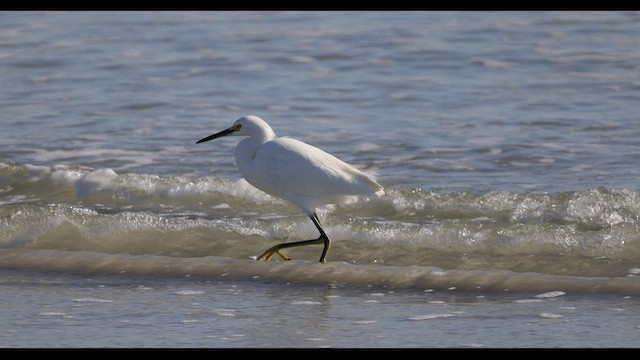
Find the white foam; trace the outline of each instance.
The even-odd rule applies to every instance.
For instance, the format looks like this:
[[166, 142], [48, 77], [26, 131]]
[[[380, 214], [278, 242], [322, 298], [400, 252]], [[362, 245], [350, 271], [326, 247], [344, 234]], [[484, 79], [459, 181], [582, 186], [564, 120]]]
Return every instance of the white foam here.
[[177, 178], [173, 182], [163, 186], [154, 186], [150, 189], [157, 192], [162, 196], [173, 198], [186, 196], [199, 195], [216, 192], [217, 191], [224, 192], [228, 192], [232, 185], [227, 182], [216, 181], [212, 178], [208, 178], [193, 180], [186, 178], [183, 179]]
[[223, 203], [210, 207], [213, 209], [231, 209], [231, 207], [230, 205], [225, 203]]
[[566, 293], [562, 291], [550, 291], [552, 292], [548, 292], [541, 294], [535, 295], [535, 297], [540, 299], [549, 298], [553, 298], [565, 295]]
[[42, 173], [50, 171], [50, 168], [46, 166], [42, 166], [29, 164], [24, 164], [24, 169], [31, 173]]
[[455, 317], [455, 315], [450, 313], [437, 313], [435, 314], [431, 314], [419, 315], [413, 316], [408, 318], [408, 320], [415, 321], [419, 321], [436, 319], [441, 318]]
[[66, 316], [66, 313], [62, 312], [42, 312], [37, 314], [39, 316], [57, 316], [59, 317]]
[[107, 168], [87, 172], [86, 170], [57, 169], [51, 173], [50, 178], [55, 181], [61, 182], [67, 185], [75, 186], [76, 195], [80, 197], [86, 197], [100, 192], [113, 190], [116, 185], [115, 180], [118, 178], [118, 174], [112, 169]]
[[315, 301], [303, 301], [297, 300], [292, 302], [293, 305], [316, 305], [321, 304], [321, 302]]
[[538, 315], [540, 318], [549, 319], [555, 319], [562, 318], [562, 315], [553, 313], [545, 312], [543, 312]]
[[232, 318], [236, 316], [235, 313], [231, 312], [216, 312], [215, 314], [222, 317], [228, 318]]
[[72, 299], [73, 302], [85, 302], [104, 303], [113, 303], [113, 300], [97, 298], [75, 298], [77, 299]]
[[[243, 179], [232, 181], [210, 177], [204, 177], [196, 178], [184, 176], [169, 176], [165, 177], [149, 174], [128, 174], [120, 175], [114, 170], [110, 168], [95, 169], [73, 167], [58, 165], [50, 168], [25, 165], [28, 170], [38, 177], [48, 173], [52, 181], [75, 187], [76, 196], [85, 197], [100, 194], [118, 193], [119, 197], [130, 193], [137, 197], [141, 193], [145, 193], [151, 196], [156, 195], [169, 199], [210, 194], [224, 194], [258, 203], [284, 204], [284, 201], [273, 197], [255, 188]], [[230, 204], [220, 204], [218, 208], [231, 208]]]
[[512, 301], [515, 303], [532, 303], [545, 301], [542, 299], [520, 299]]
[[182, 290], [178, 291], [172, 292], [177, 295], [188, 296], [193, 296], [206, 294], [205, 293], [204, 291], [192, 290]]
[[74, 170], [57, 170], [50, 174], [51, 179], [61, 182], [67, 185], [73, 185], [83, 176], [83, 172]]

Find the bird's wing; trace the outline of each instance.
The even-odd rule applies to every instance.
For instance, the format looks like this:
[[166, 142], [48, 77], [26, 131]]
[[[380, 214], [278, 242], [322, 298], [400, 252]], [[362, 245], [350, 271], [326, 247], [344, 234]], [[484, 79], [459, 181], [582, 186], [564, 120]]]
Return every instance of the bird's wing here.
[[361, 171], [331, 155], [315, 147], [291, 138], [279, 138], [262, 145], [256, 153], [255, 162], [259, 167], [258, 171], [272, 191], [274, 195], [288, 197], [306, 197], [331, 199], [349, 195], [369, 195], [382, 190], [382, 186], [378, 184], [372, 176]]

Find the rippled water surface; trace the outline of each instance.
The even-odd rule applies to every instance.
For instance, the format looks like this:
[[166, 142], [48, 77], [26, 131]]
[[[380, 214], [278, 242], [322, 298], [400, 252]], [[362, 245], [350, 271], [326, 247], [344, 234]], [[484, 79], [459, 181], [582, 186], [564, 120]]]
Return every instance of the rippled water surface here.
[[[0, 280], [2, 301], [0, 347], [633, 347], [638, 341], [640, 281], [640, 125], [636, 109], [640, 99], [640, 14], [629, 12], [0, 12]], [[252, 113], [268, 121], [278, 135], [296, 137], [376, 174], [388, 194], [337, 204], [319, 212], [333, 244], [326, 264], [317, 264], [320, 247], [290, 249], [291, 262], [256, 262], [252, 258], [276, 243], [317, 237], [313, 223], [294, 206], [260, 192], [243, 180], [234, 164], [235, 137], [196, 145], [194, 141], [230, 126], [237, 118]]]

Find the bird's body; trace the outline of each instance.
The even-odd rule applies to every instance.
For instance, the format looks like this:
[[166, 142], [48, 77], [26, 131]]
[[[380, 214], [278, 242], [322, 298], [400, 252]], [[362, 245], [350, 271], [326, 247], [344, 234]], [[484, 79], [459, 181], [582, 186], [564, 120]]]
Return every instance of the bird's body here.
[[285, 259], [289, 259], [278, 251], [282, 248], [311, 244], [324, 243], [325, 247], [320, 261], [324, 262], [330, 242], [320, 225], [315, 209], [325, 205], [340, 202], [351, 196], [364, 195], [384, 195], [383, 187], [377, 183], [374, 177], [348, 164], [326, 152], [296, 139], [285, 137], [277, 137], [269, 125], [257, 116], [246, 116], [237, 120], [234, 125], [226, 130], [202, 139], [198, 143], [228, 135], [249, 136], [236, 146], [236, 164], [244, 178], [255, 187], [273, 196], [284, 199], [300, 207], [312, 220], [322, 235], [319, 239], [276, 245], [259, 257], [266, 256], [267, 261], [276, 252]]
[[345, 197], [356, 195], [372, 195], [377, 191], [383, 190], [381, 186], [369, 175], [340, 160], [332, 155], [305, 143], [292, 138], [280, 137], [264, 143], [258, 146], [253, 158], [244, 157], [252, 152], [257, 144], [250, 138], [243, 140], [236, 149], [236, 163], [243, 177], [252, 185], [269, 194], [289, 201], [303, 209], [309, 216], [319, 207], [345, 200]]

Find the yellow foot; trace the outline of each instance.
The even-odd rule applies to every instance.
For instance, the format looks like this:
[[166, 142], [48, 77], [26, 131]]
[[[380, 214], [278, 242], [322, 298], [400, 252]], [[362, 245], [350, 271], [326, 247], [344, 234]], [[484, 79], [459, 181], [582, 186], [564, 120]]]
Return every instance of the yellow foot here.
[[265, 261], [270, 261], [273, 256], [273, 255], [277, 253], [283, 260], [290, 260], [290, 258], [284, 254], [280, 252], [280, 247], [281, 246], [277, 245], [271, 248], [270, 248], [257, 257], [256, 260], [260, 260], [263, 257], [265, 257]]

